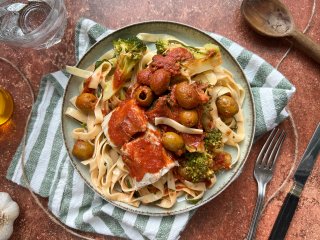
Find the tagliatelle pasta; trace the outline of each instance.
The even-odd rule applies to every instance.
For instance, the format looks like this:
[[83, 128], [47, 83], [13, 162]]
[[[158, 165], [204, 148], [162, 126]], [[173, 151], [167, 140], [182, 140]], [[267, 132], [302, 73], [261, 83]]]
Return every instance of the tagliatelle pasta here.
[[164, 124], [169, 126], [173, 128], [182, 133], [193, 134], [202, 134], [203, 132], [203, 130], [201, 129], [190, 128], [186, 127], [174, 120], [169, 118], [160, 117], [156, 117], [155, 120], [155, 125]]
[[[79, 95], [69, 100], [72, 106], [67, 108], [65, 114], [79, 122], [79, 127], [72, 131], [72, 136], [75, 140], [73, 154], [89, 168], [92, 183], [96, 190], [110, 200], [123, 202], [137, 207], [141, 204], [153, 204], [163, 208], [170, 208], [177, 202], [177, 198], [184, 195], [186, 200], [193, 204], [201, 200], [207, 189], [212, 187], [217, 180], [215, 173], [222, 169], [228, 170], [238, 161], [240, 154], [240, 143], [244, 138], [244, 119], [242, 107], [245, 95], [244, 89], [234, 81], [232, 73], [223, 67], [219, 47], [213, 44], [207, 44], [202, 47], [190, 46], [176, 38], [166, 34], [139, 33], [136, 38], [114, 41], [114, 48], [101, 56], [98, 60], [85, 70], [74, 67], [67, 67], [68, 72], [84, 79], [79, 88]], [[226, 144], [238, 150], [237, 157], [233, 159], [229, 153], [223, 149]], [[146, 47], [144, 42], [155, 43], [156, 51]]]

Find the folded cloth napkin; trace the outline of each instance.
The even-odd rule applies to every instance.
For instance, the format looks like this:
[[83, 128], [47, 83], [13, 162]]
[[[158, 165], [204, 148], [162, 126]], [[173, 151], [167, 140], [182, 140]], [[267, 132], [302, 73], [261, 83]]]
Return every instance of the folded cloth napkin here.
[[[61, 129], [61, 118], [62, 96], [68, 80], [68, 75], [60, 71], [45, 76], [41, 82], [39, 93], [35, 104], [32, 110], [32, 115], [27, 134], [26, 156], [25, 171], [30, 181], [30, 185], [34, 192], [44, 197], [49, 197], [49, 208], [55, 216], [68, 226], [79, 230], [134, 239], [177, 239], [192, 215], [194, 211], [173, 216], [157, 217], [142, 216], [122, 210], [103, 200], [88, 187], [70, 163], [63, 141]], [[208, 33], [226, 47], [240, 64], [251, 85], [255, 102], [257, 119], [256, 124], [256, 137], [273, 128], [288, 116], [285, 107], [295, 90], [294, 86], [280, 73], [260, 57], [252, 53], [226, 38], [212, 33]], [[90, 46], [113, 31], [87, 19], [81, 19], [76, 25], [76, 55], [77, 61], [81, 58]], [[20, 185], [26, 186], [21, 167], [21, 145], [17, 151], [8, 170], [7, 178]]]

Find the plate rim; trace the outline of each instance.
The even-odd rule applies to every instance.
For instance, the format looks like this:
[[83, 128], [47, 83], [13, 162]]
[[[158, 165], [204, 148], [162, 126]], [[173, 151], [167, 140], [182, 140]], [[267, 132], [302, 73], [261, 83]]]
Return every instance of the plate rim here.
[[128, 207], [123, 206], [118, 203], [118, 201], [109, 200], [104, 196], [89, 183], [82, 174], [82, 173], [74, 161], [70, 153], [70, 149], [68, 147], [66, 143], [65, 128], [64, 119], [63, 121], [64, 114], [63, 110], [66, 102], [66, 94], [70, 86], [70, 81], [73, 76], [74, 75], [70, 75], [63, 94], [63, 98], [61, 110], [61, 129], [63, 137], [63, 141], [67, 151], [69, 159], [74, 169], [76, 169], [78, 173], [84, 181], [88, 187], [94, 191], [97, 194], [104, 200], [113, 205], [123, 210], [131, 212], [137, 214], [149, 216], [168, 216], [175, 215], [191, 211], [196, 209], [206, 204], [218, 196], [227, 188], [234, 182], [241, 173], [251, 151], [255, 133], [256, 127], [256, 115], [255, 104], [251, 87], [249, 82], [243, 70], [238, 62], [226, 48], [219, 42], [207, 33], [207, 32], [187, 24], [175, 21], [159, 20], [152, 20], [148, 21], [143, 21], [130, 24], [115, 30], [102, 38], [91, 46], [85, 53], [78, 61], [75, 66], [77, 67], [80, 65], [87, 55], [103, 41], [115, 34], [140, 25], [151, 24], [166, 24], [177, 25], [183, 27], [185, 27], [204, 35], [209, 38], [218, 43], [219, 47], [223, 49], [229, 56], [240, 71], [241, 74], [244, 79], [246, 84], [249, 91], [247, 95], [252, 103], [250, 107], [252, 110], [252, 136], [248, 143], [248, 151], [245, 153], [244, 158], [239, 167], [237, 171], [229, 181], [214, 194], [207, 199], [191, 206], [183, 209], [174, 211], [170, 211], [170, 209], [167, 209], [163, 212], [149, 212], [139, 211], [139, 206], [138, 208], [128, 205]]

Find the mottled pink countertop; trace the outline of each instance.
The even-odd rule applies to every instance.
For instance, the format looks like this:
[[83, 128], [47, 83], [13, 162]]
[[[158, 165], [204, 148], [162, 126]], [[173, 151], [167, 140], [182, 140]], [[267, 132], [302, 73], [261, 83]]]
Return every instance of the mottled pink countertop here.
[[[182, 22], [204, 30], [216, 32], [233, 40], [264, 58], [275, 66], [289, 47], [289, 43], [279, 40], [262, 37], [253, 32], [245, 23], [240, 13], [241, 0], [211, 0], [195, 1], [187, 0], [165, 1], [157, 0], [127, 1], [80, 0], [76, 1], [65, 1], [68, 13], [68, 25], [66, 33], [61, 43], [47, 50], [40, 51], [12, 48], [0, 43], [0, 56], [8, 58], [22, 70], [31, 81], [36, 93], [39, 87], [41, 76], [47, 73], [75, 64], [74, 51], [74, 30], [76, 21], [81, 17], [87, 17], [114, 29], [136, 22], [150, 20], [168, 20]], [[5, 175], [11, 159], [21, 139], [27, 115], [30, 110], [31, 97], [27, 94], [26, 86], [9, 66], [0, 61], [0, 84], [8, 88], [18, 89], [19, 94], [14, 94], [16, 106], [16, 110], [10, 124], [0, 128], [0, 191], [8, 192], [19, 205], [21, 210], [20, 215], [15, 223], [13, 239], [77, 239], [51, 221], [47, 216], [37, 205], [27, 190], [6, 180]], [[289, 105], [289, 109], [292, 115], [292, 120], [287, 120], [280, 126], [288, 132], [284, 147], [276, 168], [275, 175], [267, 189], [267, 198], [271, 196], [282, 183], [289, 172], [296, 152], [299, 161], [316, 125], [320, 119], [320, 67], [302, 53], [293, 49], [278, 69], [296, 86], [297, 90]], [[220, 195], [209, 203], [200, 208], [193, 217], [182, 234], [181, 239], [227, 239], [233, 240], [244, 239], [248, 230], [256, 199], [257, 188], [253, 176], [253, 168], [256, 156], [263, 142], [262, 138], [254, 147], [240, 177]], [[320, 161], [319, 158], [303, 192], [299, 205], [292, 222], [286, 239], [304, 239], [313, 240], [320, 239], [320, 187]], [[292, 183], [290, 180], [284, 187], [282, 192], [271, 201], [264, 212], [258, 228], [257, 239], [267, 239], [284, 198]], [[297, 27], [302, 30], [306, 25], [312, 12], [313, 0], [304, 0], [296, 1], [284, 0], [292, 13]], [[320, 3], [315, 8], [316, 12], [307, 35], [320, 44]], [[78, 232], [82, 234], [99, 239], [112, 239], [108, 237]], [[295, 136], [293, 125], [296, 129], [298, 140]], [[42, 199], [42, 203], [46, 204], [46, 199]]]

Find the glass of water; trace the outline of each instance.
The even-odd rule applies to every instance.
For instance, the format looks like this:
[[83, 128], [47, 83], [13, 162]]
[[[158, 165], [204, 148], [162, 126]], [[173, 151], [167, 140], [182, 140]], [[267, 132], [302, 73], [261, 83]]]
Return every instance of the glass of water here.
[[67, 21], [67, 15], [65, 6], [63, 0], [0, 0], [0, 41], [7, 43], [9, 45], [37, 49], [48, 48], [57, 43], [60, 42], [63, 36]]

